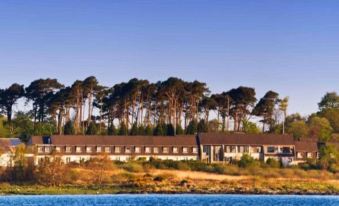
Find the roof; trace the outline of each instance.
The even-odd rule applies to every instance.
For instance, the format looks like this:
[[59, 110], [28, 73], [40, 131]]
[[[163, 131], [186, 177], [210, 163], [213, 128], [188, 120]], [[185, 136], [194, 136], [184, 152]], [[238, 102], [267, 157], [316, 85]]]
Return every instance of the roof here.
[[197, 136], [199, 136], [200, 144], [205, 145], [225, 144], [236, 145], [294, 145], [294, 140], [292, 136], [290, 135], [265, 134], [233, 134], [213, 133], [202, 133]]
[[[89, 135], [88, 136], [82, 135], [52, 135], [50, 141], [50, 143], [54, 145], [135, 145], [133, 146], [142, 145], [171, 145], [175, 146], [177, 145], [196, 146], [196, 137], [192, 135], [182, 136], [111, 136]], [[30, 144], [44, 144], [43, 137], [39, 136], [35, 136], [31, 138]]]
[[295, 141], [295, 148], [298, 153], [298, 151], [309, 152], [317, 152], [318, 150], [318, 143], [316, 139], [308, 139], [305, 138]]
[[10, 151], [11, 147], [14, 147], [22, 143], [20, 140], [21, 139], [15, 138], [0, 138], [0, 149], [3, 153], [4, 152]]

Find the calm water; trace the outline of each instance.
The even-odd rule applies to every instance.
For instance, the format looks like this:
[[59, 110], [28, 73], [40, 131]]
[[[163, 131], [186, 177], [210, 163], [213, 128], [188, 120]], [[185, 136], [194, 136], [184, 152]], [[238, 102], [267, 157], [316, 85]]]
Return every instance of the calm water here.
[[0, 196], [0, 206], [78, 206], [134, 206], [138, 205], [153, 206], [159, 205], [160, 206], [173, 206], [177, 205], [190, 206], [206, 206], [210, 205], [217, 206], [263, 206], [269, 206], [273, 205], [280, 206], [339, 206], [339, 196], [286, 196], [246, 195], [101, 195], [97, 196], [87, 195], [82, 195], [78, 196]]

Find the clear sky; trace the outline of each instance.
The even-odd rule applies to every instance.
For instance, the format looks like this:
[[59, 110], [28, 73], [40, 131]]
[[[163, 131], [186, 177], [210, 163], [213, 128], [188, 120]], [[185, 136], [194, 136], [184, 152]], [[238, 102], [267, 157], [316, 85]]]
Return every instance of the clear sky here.
[[241, 85], [255, 87], [259, 98], [268, 90], [272, 89], [281, 95], [290, 97], [290, 105], [289, 112], [311, 113], [317, 111], [317, 103], [327, 91], [339, 91], [339, 1], [313, 0], [298, 1], [292, 0], [270, 1], [184, 0], [135, 1], [123, 0], [77, 1], [67, 0], [63, 1], [35, 0], [1, 0], [0, 8], [0, 87], [4, 88], [15, 82], [27, 85], [34, 79], [50, 77], [57, 78], [64, 84], [69, 85], [76, 79], [81, 79], [94, 74], [102, 84], [109, 86], [134, 77], [148, 79], [152, 81], [163, 80], [172, 75], [187, 80], [199, 80], [207, 83], [212, 92], [222, 92]]

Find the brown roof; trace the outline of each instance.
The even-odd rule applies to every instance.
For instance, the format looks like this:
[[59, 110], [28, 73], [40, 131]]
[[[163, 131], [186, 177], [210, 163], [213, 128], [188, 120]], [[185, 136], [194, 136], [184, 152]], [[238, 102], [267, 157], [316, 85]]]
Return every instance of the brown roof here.
[[293, 137], [289, 135], [266, 134], [233, 134], [213, 133], [202, 133], [198, 135], [199, 137], [200, 143], [204, 145], [224, 144], [237, 145], [293, 145], [294, 143]]
[[306, 139], [305, 138], [295, 141], [295, 148], [298, 153], [298, 151], [311, 152], [317, 152], [318, 150], [318, 143], [316, 139]]
[[[56, 145], [135, 145], [133, 146], [142, 145], [171, 145], [175, 146], [176, 145], [196, 146], [196, 139], [194, 135], [188, 136], [129, 136], [106, 136], [92, 135], [88, 136], [80, 135], [55, 135], [51, 137], [51, 144]], [[39, 136], [40, 137], [34, 136], [31, 140], [30, 144], [43, 144], [43, 137]]]

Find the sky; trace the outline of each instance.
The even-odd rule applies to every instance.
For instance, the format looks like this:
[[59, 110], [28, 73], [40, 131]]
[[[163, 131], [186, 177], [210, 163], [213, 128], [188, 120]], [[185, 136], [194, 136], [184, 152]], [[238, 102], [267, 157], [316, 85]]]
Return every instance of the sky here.
[[105, 0], [96, 1], [76, 0], [41, 1], [33, 0], [1, 0], [0, 5], [0, 87], [5, 88], [16, 82], [27, 86], [32, 81], [39, 78], [56, 78], [65, 85], [70, 85], [76, 80], [92, 75], [96, 76], [101, 84], [109, 86], [134, 78], [147, 79], [153, 82], [166, 79], [172, 75], [188, 81], [195, 80], [206, 82], [213, 93], [225, 91], [240, 86], [255, 87], [258, 99], [271, 89], [279, 93], [281, 97], [289, 96], [289, 113], [298, 112], [305, 115], [318, 111], [317, 104], [325, 93], [331, 91], [339, 92], [339, 1], [298, 0], [248, 1], [236, 0], [232, 1], [220, 0], [161, 0], [157, 1]]

